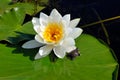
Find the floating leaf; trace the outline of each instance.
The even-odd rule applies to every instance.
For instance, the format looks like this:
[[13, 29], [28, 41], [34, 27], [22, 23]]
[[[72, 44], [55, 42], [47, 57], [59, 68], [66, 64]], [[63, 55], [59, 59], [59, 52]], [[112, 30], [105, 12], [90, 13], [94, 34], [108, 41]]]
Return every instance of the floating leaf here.
[[26, 50], [17, 45], [11, 46], [6, 46], [2, 44], [0, 44], [0, 80], [49, 80], [47, 79], [56, 80], [68, 80], [66, 79], [73, 80], [116, 80], [116, 74], [113, 75], [114, 71], [118, 69], [117, 65], [118, 65], [111, 52], [109, 48], [102, 44], [95, 38], [91, 36], [86, 34], [82, 34], [78, 39], [77, 37], [76, 44], [77, 46], [80, 51], [81, 56], [77, 57], [73, 60], [72, 61], [67, 58], [61, 59], [59, 59], [55, 62], [50, 62], [50, 61], [49, 57], [45, 57], [41, 59], [33, 61], [32, 58], [34, 58], [34, 57], [38, 50], [33, 50], [35, 49], [30, 50]]

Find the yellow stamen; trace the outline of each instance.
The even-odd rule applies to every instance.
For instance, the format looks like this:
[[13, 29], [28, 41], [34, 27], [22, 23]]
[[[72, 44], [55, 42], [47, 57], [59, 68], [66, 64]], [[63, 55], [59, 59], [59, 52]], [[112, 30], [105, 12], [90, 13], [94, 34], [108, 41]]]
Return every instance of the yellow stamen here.
[[63, 25], [62, 24], [54, 23], [49, 23], [46, 27], [44, 32], [43, 33], [43, 37], [45, 41], [55, 43], [59, 42], [63, 37]]

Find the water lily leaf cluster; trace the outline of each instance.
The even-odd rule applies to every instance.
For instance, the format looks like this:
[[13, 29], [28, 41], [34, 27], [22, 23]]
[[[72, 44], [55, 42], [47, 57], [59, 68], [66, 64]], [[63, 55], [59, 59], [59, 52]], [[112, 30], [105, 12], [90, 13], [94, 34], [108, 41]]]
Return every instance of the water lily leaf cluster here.
[[[23, 39], [24, 37], [18, 35], [20, 34], [24, 35], [25, 36], [24, 34], [23, 34], [24, 33], [28, 33], [29, 34], [30, 32], [27, 31], [28, 32], [25, 32], [25, 29], [28, 28], [28, 27], [23, 27], [29, 25], [31, 26], [28, 26], [31, 27], [32, 26], [31, 22], [30, 22], [23, 24], [25, 17], [26, 14], [31, 15], [33, 15], [43, 9], [45, 6], [38, 6], [40, 5], [34, 6], [34, 4], [32, 3], [18, 3], [11, 5], [10, 4], [11, 1], [9, 0], [3, 0], [5, 1], [0, 1], [1, 2], [0, 5], [1, 5], [0, 8], [0, 14], [1, 12], [0, 19], [0, 31], [1, 33], [0, 40], [4, 40], [8, 41], [12, 43], [13, 41], [13, 43], [17, 43], [22, 40], [19, 39], [25, 40]], [[16, 37], [14, 36], [18, 36], [17, 39], [13, 38], [10, 37]], [[37, 7], [37, 11], [35, 12], [34, 8]], [[6, 7], [3, 7], [3, 3], [5, 6]], [[7, 7], [6, 8], [6, 9], [3, 8]], [[30, 28], [31, 30], [33, 29], [31, 28]], [[34, 33], [32, 30], [31, 34], [32, 32]], [[29, 37], [26, 36], [26, 37], [29, 38]], [[21, 33], [19, 32], [24, 32]], [[47, 1], [46, 2], [47, 4]]]

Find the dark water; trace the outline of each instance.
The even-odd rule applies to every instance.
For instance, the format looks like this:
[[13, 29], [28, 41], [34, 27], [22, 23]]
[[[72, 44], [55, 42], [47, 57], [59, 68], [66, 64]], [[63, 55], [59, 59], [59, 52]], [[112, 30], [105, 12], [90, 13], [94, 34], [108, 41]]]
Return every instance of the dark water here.
[[[87, 24], [92, 22], [99, 21], [99, 20], [95, 12], [96, 11], [101, 18], [101, 19], [105, 19], [113, 17], [118, 16], [120, 15], [120, 0], [50, 0], [51, 2], [50, 7], [49, 5], [49, 10], [44, 11], [46, 12], [50, 12], [52, 8], [56, 8], [60, 11], [59, 12], [63, 13], [63, 15], [67, 13], [70, 13], [72, 16], [72, 18], [81, 17], [81, 21], [79, 25], [80, 26]], [[109, 35], [110, 45], [110, 46], [114, 51], [117, 57], [119, 63], [120, 61], [120, 19], [115, 19], [117, 20], [114, 20], [107, 22], [104, 23], [105, 26]], [[83, 28], [84, 29], [84, 33], [88, 33], [107, 42], [106, 39], [106, 38], [102, 29], [100, 26], [100, 24], [92, 26], [91, 27]], [[120, 80], [120, 77], [117, 79]]]

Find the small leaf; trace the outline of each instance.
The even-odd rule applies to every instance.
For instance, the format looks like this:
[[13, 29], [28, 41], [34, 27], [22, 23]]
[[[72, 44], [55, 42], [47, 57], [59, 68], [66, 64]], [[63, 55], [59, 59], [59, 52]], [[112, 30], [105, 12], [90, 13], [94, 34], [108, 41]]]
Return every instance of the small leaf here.
[[[13, 44], [16, 44], [20, 42], [21, 41], [25, 40], [29, 40], [34, 39], [34, 34], [35, 34], [32, 23], [30, 22], [25, 23], [22, 27], [22, 23], [23, 21], [25, 16], [25, 12], [19, 8], [14, 8], [16, 9], [13, 9], [10, 11], [1, 16], [0, 17], [0, 31], [1, 33], [0, 40], [5, 40]], [[16, 10], [17, 9], [19, 10]]]
[[12, 37], [16, 36], [15, 31], [18, 31], [21, 27], [22, 24], [25, 17], [25, 13], [24, 10], [23, 10], [19, 8], [16, 8], [12, 9], [13, 10], [7, 12], [0, 16], [0, 31], [1, 33], [0, 40], [7, 40], [8, 37]]
[[33, 26], [31, 22], [27, 22], [27, 23], [23, 25], [23, 26], [19, 28], [20, 29], [15, 31], [16, 36], [12, 37], [8, 37], [8, 39], [7, 39], [10, 43], [15, 44], [17, 44], [22, 41], [26, 40], [30, 40], [34, 39], [35, 32], [33, 28]]

